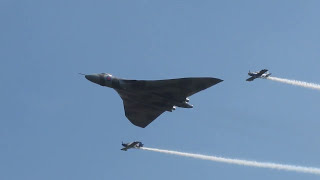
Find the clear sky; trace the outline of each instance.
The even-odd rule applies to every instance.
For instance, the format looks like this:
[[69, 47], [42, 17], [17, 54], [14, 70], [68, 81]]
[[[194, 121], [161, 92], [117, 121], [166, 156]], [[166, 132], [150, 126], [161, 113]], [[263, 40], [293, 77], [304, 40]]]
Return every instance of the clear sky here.
[[[0, 81], [0, 180], [28, 180], [142, 179], [291, 179], [319, 179], [319, 176], [298, 173], [238, 166], [150, 152], [135, 150], [124, 152], [120, 150], [122, 141], [128, 142], [138, 140], [151, 147], [244, 159], [320, 167], [320, 122], [319, 118], [320, 92], [261, 79], [249, 83], [245, 81], [248, 70], [269, 69], [274, 76], [311, 82], [320, 83], [319, 69], [320, 65], [320, 1], [285, 0], [257, 1], [154, 1], [56, 0], [52, 1], [32, 0], [28, 1], [10, 0], [0, 0]], [[114, 90], [96, 85], [83, 78], [77, 72], [88, 73], [107, 72], [119, 77], [151, 80], [182, 77], [205, 76], [221, 78], [223, 82], [191, 97], [189, 102], [194, 105], [193, 109], [178, 109], [172, 113], [166, 112], [144, 129], [132, 125], [125, 117], [121, 99]]]

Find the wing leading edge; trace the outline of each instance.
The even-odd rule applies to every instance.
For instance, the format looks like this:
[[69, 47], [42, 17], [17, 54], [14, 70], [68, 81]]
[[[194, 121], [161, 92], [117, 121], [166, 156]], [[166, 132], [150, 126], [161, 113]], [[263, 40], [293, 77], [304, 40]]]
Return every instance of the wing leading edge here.
[[185, 98], [191, 96], [196, 93], [212, 86], [223, 81], [223, 80], [220, 79], [207, 77], [208, 78], [186, 78], [174, 79], [162, 80], [150, 81], [146, 81], [146, 90], [151, 90], [164, 96], [168, 98], [172, 98], [177, 100], [180, 101], [185, 100]]

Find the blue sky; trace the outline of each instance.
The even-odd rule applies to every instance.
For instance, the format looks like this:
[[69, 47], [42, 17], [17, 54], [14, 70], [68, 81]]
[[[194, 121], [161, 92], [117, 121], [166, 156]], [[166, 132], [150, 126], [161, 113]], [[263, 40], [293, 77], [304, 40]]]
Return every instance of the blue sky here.
[[[251, 83], [245, 82], [248, 70], [259, 70], [267, 67], [274, 76], [319, 83], [320, 51], [320, 22], [319, 1], [149, 1], [104, 1], [100, 0], [86, 1], [78, 0], [32, 1], [2, 0], [0, 4], [0, 69], [0, 79], [2, 83], [0, 90], [0, 179], [10, 180], [77, 179], [209, 179], [319, 179], [319, 176], [239, 166], [135, 150], [124, 152], [120, 151], [122, 141], [126, 142], [139, 140], [149, 147], [199, 153], [254, 160], [320, 167], [320, 138], [319, 108], [320, 92], [265, 80], [257, 80]], [[107, 72], [119, 77], [134, 79], [160, 79], [199, 76], [220, 77], [224, 82], [189, 98], [194, 109], [178, 109], [172, 113], [166, 112], [145, 129], [133, 126], [124, 115], [122, 101], [115, 91], [91, 83], [76, 73], [89, 73]]]

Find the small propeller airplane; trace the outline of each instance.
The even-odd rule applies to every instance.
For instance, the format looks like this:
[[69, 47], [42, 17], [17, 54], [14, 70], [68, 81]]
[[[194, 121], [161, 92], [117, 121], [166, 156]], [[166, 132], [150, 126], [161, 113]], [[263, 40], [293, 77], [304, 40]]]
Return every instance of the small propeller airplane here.
[[270, 76], [272, 74], [270, 73], [269, 73], [267, 69], [263, 69], [263, 70], [256, 72], [251, 72], [249, 71], [248, 75], [252, 77], [249, 78], [245, 80], [247, 81], [252, 81], [257, 78], [266, 78]]
[[137, 141], [129, 143], [123, 143], [122, 141], [122, 146], [125, 147], [120, 150], [127, 151], [129, 149], [134, 148], [138, 148], [143, 147], [143, 144], [141, 142]]

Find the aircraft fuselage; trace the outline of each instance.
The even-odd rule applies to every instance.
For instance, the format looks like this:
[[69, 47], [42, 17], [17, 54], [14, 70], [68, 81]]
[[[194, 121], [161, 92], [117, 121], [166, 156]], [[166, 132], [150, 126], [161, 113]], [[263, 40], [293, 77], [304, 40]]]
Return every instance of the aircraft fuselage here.
[[[157, 92], [157, 90], [145, 90], [145, 85], [144, 81], [132, 80], [127, 80], [118, 78], [111, 75], [112, 74], [100, 73], [102, 74], [85, 75], [86, 79], [94, 83], [107, 87], [115, 89], [118, 92], [122, 99], [126, 99], [126, 100], [138, 102], [152, 107], [156, 109], [172, 112], [175, 108], [174, 106], [185, 108], [193, 108], [193, 105], [188, 103], [189, 99], [187, 97], [184, 101], [180, 101], [170, 97], [166, 97]], [[120, 93], [124, 91], [126, 93]]]

